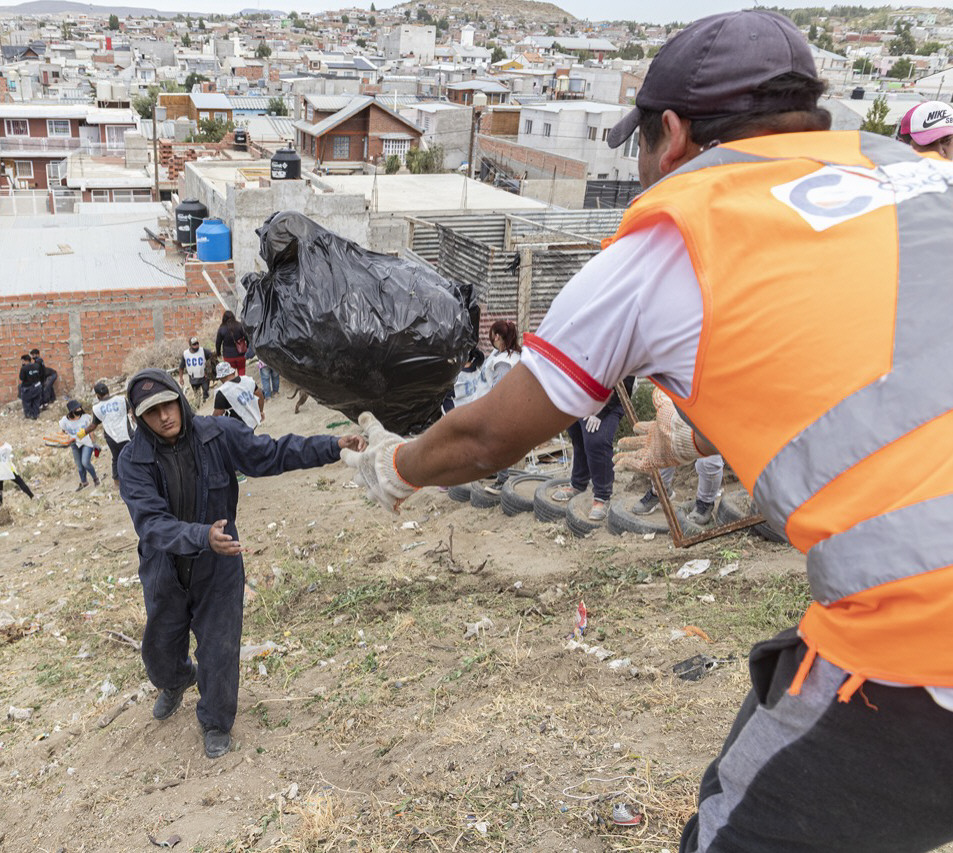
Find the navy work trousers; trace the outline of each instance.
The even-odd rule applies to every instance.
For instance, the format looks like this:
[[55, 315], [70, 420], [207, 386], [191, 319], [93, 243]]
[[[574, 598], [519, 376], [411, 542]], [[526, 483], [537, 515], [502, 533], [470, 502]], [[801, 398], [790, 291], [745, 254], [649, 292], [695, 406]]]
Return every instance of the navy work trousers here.
[[24, 415], [28, 419], [37, 419], [39, 416], [42, 397], [42, 387], [41, 383], [35, 383], [34, 385], [24, 386], [21, 393], [21, 399]]
[[585, 419], [577, 420], [567, 429], [573, 445], [573, 461], [571, 477], [571, 485], [575, 490], [584, 491], [592, 481], [594, 499], [605, 502], [611, 498], [614, 483], [613, 452], [613, 441], [622, 414], [613, 412], [606, 416], [602, 421], [598, 430], [591, 433], [584, 430]]
[[187, 682], [192, 673], [188, 654], [190, 629], [195, 635], [200, 698], [196, 710], [199, 723], [205, 728], [216, 728], [227, 732], [232, 728], [237, 710], [239, 679], [239, 659], [243, 616], [244, 572], [241, 557], [227, 557], [208, 552], [194, 560], [189, 588], [184, 588], [179, 581], [172, 558], [151, 563], [148, 570], [140, 571], [147, 617], [142, 644], [142, 656], [149, 679], [159, 689], [177, 689]]

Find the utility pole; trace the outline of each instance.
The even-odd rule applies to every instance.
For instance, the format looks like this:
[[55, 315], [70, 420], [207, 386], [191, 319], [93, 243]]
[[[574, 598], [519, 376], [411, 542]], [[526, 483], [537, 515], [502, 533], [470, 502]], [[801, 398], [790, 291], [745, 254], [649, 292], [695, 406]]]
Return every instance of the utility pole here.
[[[152, 112], [152, 126], [153, 144], [154, 166], [154, 193], [156, 202], [160, 201], [159, 178], [159, 167], [157, 137], [157, 113], [160, 108], [158, 106], [158, 93], [156, 93], [156, 101], [153, 105]], [[166, 110], [162, 107], [163, 113], [163, 121], [165, 118]]]
[[486, 94], [482, 92], [476, 91], [472, 93], [472, 110], [471, 125], [468, 152], [468, 177], [474, 178], [474, 165], [473, 161], [475, 137], [478, 129], [482, 112], [482, 108], [486, 106], [488, 100]]

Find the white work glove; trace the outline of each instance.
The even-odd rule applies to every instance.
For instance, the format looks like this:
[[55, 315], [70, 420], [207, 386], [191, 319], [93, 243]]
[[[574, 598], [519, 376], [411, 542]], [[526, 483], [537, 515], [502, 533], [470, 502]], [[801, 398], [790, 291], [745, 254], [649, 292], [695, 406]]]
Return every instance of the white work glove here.
[[594, 433], [598, 431], [601, 425], [601, 419], [595, 415], [591, 415], [587, 417], [585, 424], [585, 428], [588, 433]]
[[670, 397], [657, 389], [653, 393], [653, 403], [657, 409], [655, 421], [639, 422], [633, 426], [637, 435], [619, 440], [619, 448], [625, 452], [615, 454], [613, 461], [617, 469], [637, 471], [646, 473], [656, 469], [679, 466], [702, 456], [695, 445], [692, 428], [679, 415]]
[[397, 513], [399, 505], [419, 488], [402, 479], [395, 466], [395, 455], [398, 448], [407, 442], [399, 435], [386, 431], [374, 415], [369, 412], [363, 412], [357, 421], [367, 437], [368, 447], [362, 453], [345, 448], [341, 450], [341, 459], [347, 465], [355, 469], [354, 482], [366, 487], [368, 498], [376, 501], [391, 512]]

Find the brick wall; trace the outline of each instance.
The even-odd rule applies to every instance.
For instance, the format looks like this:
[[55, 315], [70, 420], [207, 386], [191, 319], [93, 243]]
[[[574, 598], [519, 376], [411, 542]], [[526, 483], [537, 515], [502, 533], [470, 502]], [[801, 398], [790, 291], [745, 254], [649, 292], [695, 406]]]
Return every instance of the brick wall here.
[[257, 80], [263, 78], [263, 66], [245, 66], [232, 69], [234, 75], [243, 77], [249, 80]]
[[581, 179], [587, 178], [587, 162], [545, 152], [529, 147], [480, 134], [477, 138], [477, 150], [491, 159], [497, 159], [508, 171], [519, 172], [526, 170], [546, 177]]
[[56, 389], [64, 394], [79, 385], [87, 388], [100, 378], [122, 375], [123, 361], [131, 349], [167, 338], [186, 340], [211, 316], [219, 316], [223, 309], [202, 274], [206, 270], [225, 300], [233, 296], [235, 276], [232, 262], [208, 263], [188, 261], [185, 268], [185, 281], [168, 287], [129, 291], [98, 291], [29, 295], [0, 299], [0, 338], [7, 343], [0, 351], [0, 403], [15, 400], [21, 355], [35, 347], [40, 349], [46, 364], [60, 374]]

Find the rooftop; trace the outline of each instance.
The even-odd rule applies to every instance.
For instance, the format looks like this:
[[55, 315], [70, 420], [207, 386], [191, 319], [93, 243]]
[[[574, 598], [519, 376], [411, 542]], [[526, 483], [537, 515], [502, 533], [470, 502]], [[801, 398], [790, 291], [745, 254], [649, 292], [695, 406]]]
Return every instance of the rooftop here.
[[24, 216], [5, 217], [0, 233], [0, 257], [4, 258], [4, 276], [0, 277], [0, 296], [7, 297], [27, 294], [40, 297], [44, 294], [66, 292], [77, 293], [90, 290], [135, 290], [170, 286], [173, 281], [181, 283], [185, 280], [182, 264], [160, 251], [153, 250], [145, 240], [144, 227], [154, 228], [158, 217], [167, 213], [163, 204], [148, 203], [115, 205], [103, 204], [80, 206], [85, 211], [95, 206], [97, 212], [28, 217]]

